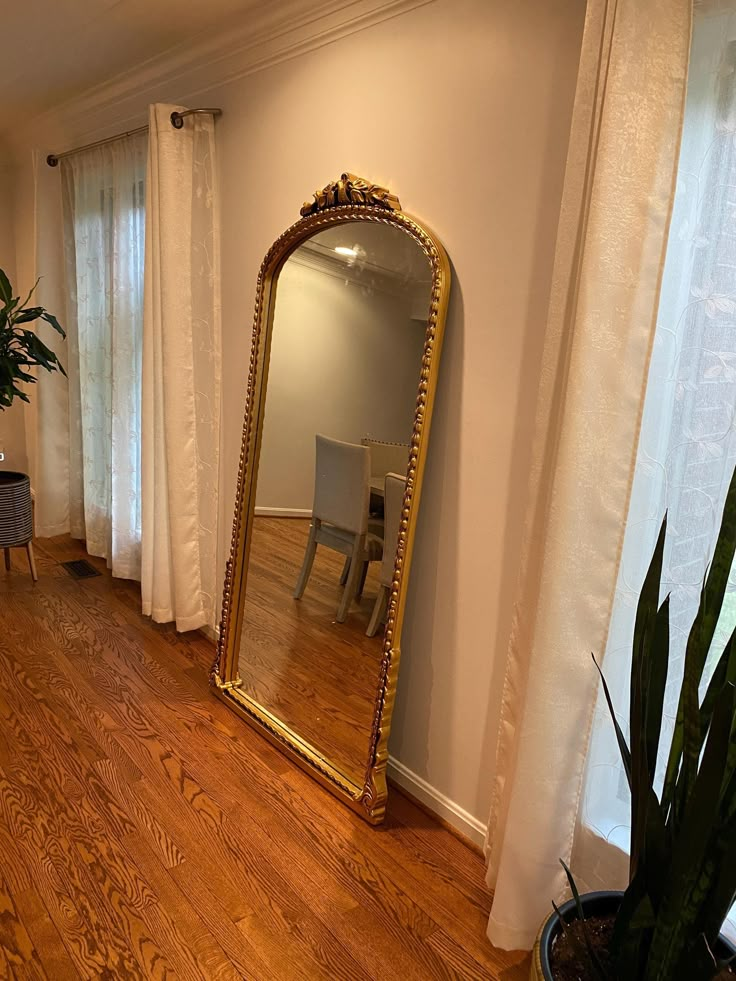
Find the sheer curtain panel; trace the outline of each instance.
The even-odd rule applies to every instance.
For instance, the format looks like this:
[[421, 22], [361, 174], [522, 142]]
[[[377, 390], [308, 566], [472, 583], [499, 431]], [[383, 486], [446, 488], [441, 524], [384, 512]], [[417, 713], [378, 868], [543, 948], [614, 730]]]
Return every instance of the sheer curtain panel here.
[[[566, 882], [558, 858], [570, 860], [579, 820], [579, 804], [597, 686], [590, 652], [604, 650], [619, 564], [674, 189], [690, 44], [691, 0], [589, 0], [587, 11], [564, 189], [537, 411], [537, 427], [522, 568], [507, 665], [488, 839], [489, 885], [495, 890], [487, 935], [500, 948], [529, 948], [554, 899], [564, 895]], [[580, 885], [585, 884], [589, 869], [576, 867]]]
[[[686, 108], [675, 200], [630, 506], [605, 657], [606, 677], [625, 728], [628, 710], [631, 643], [637, 598], [665, 510], [669, 516], [662, 589], [670, 595], [670, 662], [659, 764], [660, 780], [673, 729], [687, 637], [698, 607], [701, 587], [716, 537], [728, 485], [736, 463], [736, 247], [733, 230], [736, 178], [736, 0], [696, 5]], [[629, 842], [629, 796], [608, 713], [599, 697], [588, 762], [579, 841], [580, 860], [588, 865], [591, 851], [600, 851], [595, 882], [611, 881], [613, 868], [625, 865]], [[736, 576], [732, 571], [721, 620], [708, 658], [712, 665], [736, 625]], [[596, 843], [603, 837], [615, 846], [602, 853]]]
[[[29, 405], [24, 407], [29, 469], [35, 502], [34, 529], [36, 537], [49, 537], [69, 533], [69, 408], [68, 379], [58, 372], [45, 378], [46, 384], [37, 384]], [[66, 328], [66, 276], [62, 226], [61, 176], [58, 171], [48, 167], [44, 153], [33, 150], [33, 199], [34, 211], [32, 225], [33, 246], [28, 264], [21, 262], [17, 273], [28, 289], [38, 280], [33, 301], [55, 313]], [[54, 350], [67, 369], [69, 360], [68, 344], [48, 325], [42, 322], [34, 326], [42, 341]]]
[[72, 536], [85, 539], [88, 553], [105, 558], [114, 576], [139, 579], [141, 566], [141, 399], [144, 248], [144, 211], [147, 139], [141, 133], [61, 159], [65, 266], [66, 264], [69, 397], [69, 521]]
[[171, 127], [170, 112], [181, 107], [158, 104], [150, 107], [148, 176], [146, 208], [146, 257], [143, 360], [142, 521], [143, 544], [142, 589], [143, 610], [158, 622], [175, 621], [179, 631], [215, 625], [219, 588], [216, 564], [218, 497], [220, 375], [219, 222], [217, 204], [214, 119], [208, 115], [188, 116], [181, 131]]

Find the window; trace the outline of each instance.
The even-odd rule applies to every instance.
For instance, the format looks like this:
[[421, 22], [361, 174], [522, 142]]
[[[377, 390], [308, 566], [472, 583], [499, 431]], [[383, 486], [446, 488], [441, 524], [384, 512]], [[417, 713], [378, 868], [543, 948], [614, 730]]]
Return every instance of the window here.
[[145, 202], [146, 136], [139, 134], [62, 159], [66, 274], [69, 296], [67, 319], [69, 329], [70, 433], [70, 503], [72, 535], [85, 539], [88, 553], [106, 558], [115, 576], [140, 579], [141, 499], [140, 466]]

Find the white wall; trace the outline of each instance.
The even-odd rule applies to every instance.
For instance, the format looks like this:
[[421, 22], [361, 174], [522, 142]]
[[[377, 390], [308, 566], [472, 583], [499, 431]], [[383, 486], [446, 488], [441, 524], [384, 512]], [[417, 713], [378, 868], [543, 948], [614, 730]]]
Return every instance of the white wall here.
[[[365, 435], [392, 442], [410, 442], [426, 325], [410, 319], [412, 296], [388, 293], [374, 288], [368, 291], [361, 281], [323, 270], [299, 257], [300, 249], [285, 263], [278, 280], [263, 436], [256, 499], [258, 507], [311, 511], [314, 488], [315, 433], [356, 443]], [[429, 306], [429, 286], [424, 305]]]
[[223, 557], [229, 543], [257, 267], [270, 244], [297, 217], [301, 201], [345, 169], [369, 177], [397, 192], [405, 209], [421, 217], [442, 239], [453, 265], [454, 282], [407, 611], [399, 685], [390, 748], [402, 768], [425, 783], [439, 810], [480, 835], [489, 808], [502, 676], [514, 592], [539, 362], [584, 8], [583, 0], [435, 0], [223, 86], [215, 85], [218, 59], [202, 59], [192, 74], [160, 78], [143, 91], [128, 95], [118, 115], [110, 97], [80, 114], [64, 135], [58, 112], [35, 139], [46, 153], [81, 140], [107, 134], [83, 130], [80, 119], [98, 119], [108, 133], [142, 122], [147, 101], [187, 99], [193, 105], [220, 105], [225, 112], [218, 126], [222, 194], [223, 358]]

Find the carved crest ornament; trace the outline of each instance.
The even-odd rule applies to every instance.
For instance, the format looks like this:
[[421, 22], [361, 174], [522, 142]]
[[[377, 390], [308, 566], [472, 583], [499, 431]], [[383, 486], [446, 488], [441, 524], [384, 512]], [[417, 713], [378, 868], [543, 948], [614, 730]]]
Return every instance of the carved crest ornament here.
[[316, 190], [313, 201], [306, 201], [299, 212], [304, 217], [336, 207], [347, 205], [360, 205], [376, 207], [389, 211], [396, 212], [401, 210], [400, 200], [387, 189], [353, 174], [343, 173], [338, 181], [331, 182], [321, 190]]

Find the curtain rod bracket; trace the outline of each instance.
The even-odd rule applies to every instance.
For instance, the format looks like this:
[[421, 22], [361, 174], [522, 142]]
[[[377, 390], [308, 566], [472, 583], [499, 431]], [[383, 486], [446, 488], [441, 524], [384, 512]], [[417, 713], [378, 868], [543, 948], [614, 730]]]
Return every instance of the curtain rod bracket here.
[[218, 108], [200, 108], [181, 111], [173, 111], [170, 116], [170, 120], [173, 127], [180, 130], [184, 124], [184, 117], [196, 114], [209, 114], [215, 117], [222, 115], [222, 110]]

